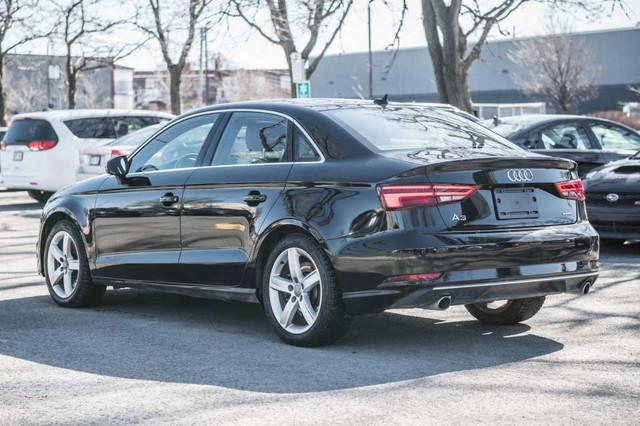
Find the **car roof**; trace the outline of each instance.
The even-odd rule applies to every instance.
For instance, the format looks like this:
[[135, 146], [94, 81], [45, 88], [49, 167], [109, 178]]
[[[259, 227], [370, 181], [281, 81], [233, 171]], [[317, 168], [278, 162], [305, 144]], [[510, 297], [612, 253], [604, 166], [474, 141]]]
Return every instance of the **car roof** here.
[[[372, 107], [376, 106], [372, 100], [366, 99], [348, 99], [326, 98], [313, 98], [309, 99], [272, 99], [222, 104], [205, 107], [187, 112], [180, 117], [211, 111], [220, 111], [232, 109], [259, 109], [272, 110], [278, 112], [302, 112], [312, 110], [319, 111], [317, 112], [345, 108]], [[387, 106], [394, 107], [418, 107], [440, 109], [463, 113], [460, 109], [448, 104], [408, 102], [394, 102], [390, 101]]]
[[[519, 124], [533, 124], [546, 122], [551, 121], [571, 119], [579, 119], [592, 118], [580, 115], [560, 114], [526, 114], [528, 115], [508, 116], [510, 117], [499, 118], [500, 123]], [[487, 122], [491, 122], [493, 120], [486, 120]]]
[[73, 110], [55, 110], [34, 112], [17, 114], [12, 117], [12, 120], [28, 118], [39, 119], [71, 119], [112, 116], [147, 116], [171, 118], [175, 117], [174, 115], [164, 112], [151, 110], [105, 109], [75, 109]]

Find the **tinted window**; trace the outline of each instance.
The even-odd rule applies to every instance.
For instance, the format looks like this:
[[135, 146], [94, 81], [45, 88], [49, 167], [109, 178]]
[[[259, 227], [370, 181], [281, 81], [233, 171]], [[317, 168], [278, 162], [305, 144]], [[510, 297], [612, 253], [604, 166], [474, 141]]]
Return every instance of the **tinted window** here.
[[587, 135], [584, 129], [576, 123], [562, 123], [545, 129], [541, 131], [541, 140], [542, 146], [539, 148], [552, 149], [590, 149], [591, 145]]
[[632, 131], [612, 125], [603, 123], [590, 123], [591, 129], [599, 141], [603, 149], [622, 150], [636, 150], [640, 149], [640, 137]]
[[414, 149], [477, 149], [488, 148], [504, 150], [519, 150], [520, 148], [482, 126], [448, 111], [428, 108], [414, 107], [390, 107], [384, 108], [373, 107], [367, 108], [333, 110], [324, 112], [347, 129], [363, 143], [379, 150]]
[[149, 116], [116, 116], [112, 118], [117, 136], [120, 137], [150, 125], [157, 124], [159, 120], [155, 117]]
[[152, 125], [128, 134], [113, 141], [106, 144], [112, 146], [114, 145], [123, 146], [138, 146], [145, 141], [162, 127], [159, 125]]
[[112, 121], [107, 117], [95, 117], [93, 118], [87, 118], [68, 120], [64, 121], [64, 123], [68, 128], [76, 137], [86, 139], [86, 138], [109, 139], [113, 139], [117, 137], [115, 131]]
[[262, 163], [270, 163], [286, 161], [287, 135], [287, 119], [279, 116], [262, 113], [241, 112], [233, 114], [227, 125], [216, 150], [212, 164], [217, 165], [251, 164]]
[[321, 160], [321, 157], [304, 135], [297, 127], [294, 127], [293, 137], [294, 139], [294, 152], [295, 154], [294, 161], [302, 162], [317, 161]]
[[206, 139], [218, 118], [218, 114], [213, 114], [188, 119], [169, 128], [160, 134], [142, 148], [132, 157], [130, 168], [131, 172], [162, 170], [191, 167], [195, 166], [197, 159]]
[[12, 122], [5, 136], [4, 140], [7, 145], [28, 145], [30, 142], [38, 140], [58, 140], [56, 133], [50, 123], [44, 120], [30, 119], [20, 119]]

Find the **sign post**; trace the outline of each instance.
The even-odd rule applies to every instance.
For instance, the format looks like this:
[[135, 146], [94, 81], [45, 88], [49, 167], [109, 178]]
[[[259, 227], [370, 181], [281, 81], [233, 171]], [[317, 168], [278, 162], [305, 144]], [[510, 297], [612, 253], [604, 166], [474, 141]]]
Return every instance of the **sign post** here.
[[311, 98], [311, 86], [310, 81], [302, 81], [300, 82], [296, 82], [296, 97], [299, 98]]

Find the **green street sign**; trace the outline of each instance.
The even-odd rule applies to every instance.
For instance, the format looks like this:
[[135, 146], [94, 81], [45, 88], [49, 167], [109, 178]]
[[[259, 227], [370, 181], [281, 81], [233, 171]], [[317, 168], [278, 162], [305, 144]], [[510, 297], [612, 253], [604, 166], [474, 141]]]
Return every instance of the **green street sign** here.
[[297, 82], [296, 85], [296, 97], [299, 98], [310, 98], [311, 96], [311, 88], [310, 81], [303, 81], [301, 82]]

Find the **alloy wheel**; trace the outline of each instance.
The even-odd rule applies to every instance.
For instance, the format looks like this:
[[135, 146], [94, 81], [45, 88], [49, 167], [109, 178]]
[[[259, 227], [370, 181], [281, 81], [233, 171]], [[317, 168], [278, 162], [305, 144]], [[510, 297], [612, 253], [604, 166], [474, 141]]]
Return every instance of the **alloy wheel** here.
[[72, 296], [77, 286], [79, 270], [79, 259], [77, 247], [71, 235], [65, 231], [60, 231], [53, 237], [49, 246], [47, 258], [47, 267], [48, 277], [52, 288], [56, 295], [62, 299], [66, 299]]
[[322, 290], [320, 273], [312, 257], [306, 252], [300, 248], [292, 247], [285, 250], [279, 255], [274, 263], [269, 276], [269, 294], [271, 309], [280, 326], [285, 330], [293, 334], [301, 334], [309, 330], [316, 321], [321, 308]]

